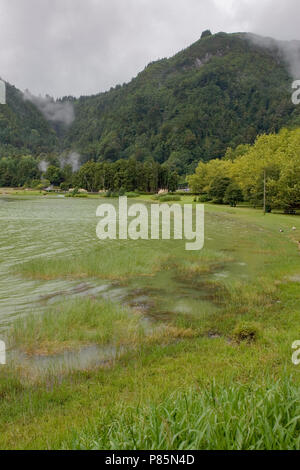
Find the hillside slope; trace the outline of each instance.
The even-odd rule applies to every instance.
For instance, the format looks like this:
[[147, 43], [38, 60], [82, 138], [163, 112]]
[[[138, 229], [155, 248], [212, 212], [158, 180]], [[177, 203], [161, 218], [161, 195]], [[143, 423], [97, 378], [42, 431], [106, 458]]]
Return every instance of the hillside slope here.
[[275, 41], [266, 47], [259, 46], [259, 38], [242, 33], [231, 34], [220, 33], [213, 35], [207, 35], [173, 57], [151, 63], [131, 82], [97, 95], [75, 99], [71, 97], [62, 100], [75, 108], [75, 119], [67, 129], [48, 122], [32, 102], [25, 101], [21, 92], [8, 85], [7, 96], [8, 106], [0, 106], [0, 152], [19, 152], [25, 148], [34, 154], [55, 150], [78, 151], [82, 156], [82, 161], [93, 160], [111, 161], [131, 157], [142, 161], [150, 157], [183, 173], [192, 172], [200, 159], [205, 161], [223, 156], [228, 146], [235, 147], [242, 143], [252, 143], [258, 134], [275, 132], [284, 126], [300, 126], [300, 107], [292, 105], [291, 92], [292, 77]]
[[0, 105], [0, 156], [30, 153], [38, 154], [44, 152], [50, 152], [57, 146], [57, 138], [56, 134], [39, 110], [29, 101], [24, 99], [23, 93], [6, 82], [6, 105]]

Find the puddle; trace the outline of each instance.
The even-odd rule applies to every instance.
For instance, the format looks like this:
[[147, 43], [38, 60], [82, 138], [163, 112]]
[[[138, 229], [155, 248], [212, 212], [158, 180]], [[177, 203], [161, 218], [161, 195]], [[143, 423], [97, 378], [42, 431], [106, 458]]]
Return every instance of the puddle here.
[[[88, 370], [96, 368], [109, 367], [113, 367], [114, 363], [125, 353], [135, 347], [132, 345], [114, 345], [110, 344], [103, 346], [92, 344], [75, 349], [69, 349], [56, 354], [36, 354], [30, 355], [18, 350], [12, 350], [7, 352], [7, 362], [13, 366], [22, 370], [26, 374], [27, 371], [31, 377], [44, 377], [48, 375], [61, 376], [71, 371]], [[158, 325], [149, 318], [142, 317], [140, 323], [143, 328], [146, 338], [167, 327], [165, 324]]]
[[17, 367], [29, 368], [32, 375], [44, 376], [50, 373], [55, 373], [55, 375], [68, 372], [69, 371], [86, 370], [98, 367], [106, 367], [111, 365], [126, 351], [125, 347], [118, 347], [110, 345], [106, 346], [91, 345], [75, 350], [67, 350], [62, 353], [51, 355], [38, 355], [30, 356], [19, 351], [12, 351], [7, 354], [8, 360]]
[[211, 339], [217, 339], [223, 337], [218, 333], [214, 332], [210, 332], [206, 335]]
[[292, 282], [299, 283], [300, 283], [300, 275], [295, 275], [288, 278], [288, 280]]
[[224, 279], [229, 277], [230, 275], [230, 273], [228, 272], [221, 272], [217, 273], [214, 273], [213, 276], [217, 278], [224, 278]]

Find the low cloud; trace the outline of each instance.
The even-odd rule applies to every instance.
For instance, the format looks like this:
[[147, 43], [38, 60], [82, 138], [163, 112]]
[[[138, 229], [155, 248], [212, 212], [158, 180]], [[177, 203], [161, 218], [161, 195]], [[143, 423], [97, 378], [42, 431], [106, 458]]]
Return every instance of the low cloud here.
[[73, 104], [71, 102], [67, 101], [54, 100], [52, 97], [48, 96], [43, 97], [39, 96], [39, 97], [32, 95], [28, 90], [24, 92], [24, 99], [28, 100], [34, 104], [42, 113], [47, 120], [52, 122], [61, 123], [65, 124], [67, 126], [71, 125], [74, 120], [75, 116]]
[[282, 41], [276, 40], [272, 38], [259, 36], [254, 34], [247, 34], [246, 37], [254, 44], [272, 51], [281, 59], [285, 62], [288, 68], [291, 75], [294, 79], [300, 79], [300, 41]]
[[[0, 0], [0, 73], [6, 80], [22, 90], [28, 88], [36, 95], [48, 93], [54, 97], [70, 95], [76, 96], [94, 94], [129, 80], [144, 68], [146, 64], [157, 59], [170, 56], [199, 39], [203, 30], [209, 29], [213, 32], [250, 32], [283, 40], [300, 39], [299, 26], [300, 4], [298, 0], [111, 0]], [[50, 112], [50, 116], [57, 118], [56, 108]], [[65, 114], [65, 109], [59, 112], [59, 117]], [[296, 61], [292, 58], [292, 65]]]
[[300, 79], [300, 41], [291, 41], [286, 43], [282, 43], [280, 47], [283, 54], [285, 60], [289, 68], [290, 72], [294, 79]]

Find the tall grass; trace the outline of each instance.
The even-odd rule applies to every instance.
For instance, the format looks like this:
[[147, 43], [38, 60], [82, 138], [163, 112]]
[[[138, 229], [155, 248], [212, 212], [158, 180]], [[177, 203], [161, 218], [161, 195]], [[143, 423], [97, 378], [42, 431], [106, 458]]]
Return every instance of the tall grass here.
[[15, 273], [20, 273], [26, 277], [33, 279], [39, 279], [48, 280], [60, 278], [79, 278], [96, 277], [107, 280], [126, 279], [132, 276], [148, 274], [154, 273], [159, 268], [159, 257], [153, 243], [147, 250], [144, 243], [137, 244], [128, 242], [120, 243], [107, 241], [105, 246], [96, 247], [92, 250], [77, 254], [71, 257], [55, 257], [49, 258], [45, 257], [35, 258], [19, 265], [15, 269]]
[[18, 349], [30, 355], [41, 355], [46, 356], [77, 348], [84, 345], [91, 345], [119, 347], [126, 346], [133, 349], [139, 345], [164, 342], [165, 344], [182, 338], [194, 338], [198, 333], [191, 329], [179, 327], [171, 324], [163, 324], [158, 322], [153, 325], [146, 326], [142, 321], [142, 314], [120, 305], [109, 301], [84, 298], [76, 299], [67, 299], [60, 303], [48, 308], [43, 314], [32, 313], [15, 321], [8, 335], [7, 342], [11, 348]]
[[91, 429], [74, 437], [72, 442], [65, 445], [78, 449], [161, 450], [225, 450], [249, 450], [300, 449], [300, 406], [299, 389], [290, 383], [287, 378], [279, 382], [260, 387], [255, 385], [251, 387], [237, 384], [228, 387], [212, 384], [209, 388], [200, 390], [191, 390], [186, 393], [175, 393], [158, 405], [151, 404], [143, 407], [118, 407], [113, 414], [106, 412], [101, 418], [101, 424], [98, 429]]
[[126, 308], [107, 301], [98, 301], [87, 298], [68, 300], [47, 309], [42, 315], [32, 314], [17, 320], [13, 323], [9, 338], [9, 342], [12, 347], [18, 348], [32, 354], [37, 353], [50, 354], [82, 344], [91, 344], [106, 345], [112, 343], [116, 345], [137, 342], [144, 334], [138, 313], [134, 315]]

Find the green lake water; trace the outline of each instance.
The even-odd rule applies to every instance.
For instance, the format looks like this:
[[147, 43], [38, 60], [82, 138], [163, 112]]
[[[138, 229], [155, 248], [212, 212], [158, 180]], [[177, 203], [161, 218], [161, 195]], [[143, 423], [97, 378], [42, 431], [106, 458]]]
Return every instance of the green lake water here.
[[[32, 198], [10, 197], [0, 197], [0, 324], [2, 328], [6, 325], [15, 317], [35, 308], [46, 298], [50, 299], [60, 293], [82, 293], [86, 289], [100, 288], [99, 283], [86, 285], [77, 281], [58, 280], [46, 281], [29, 280], [11, 273], [18, 264], [36, 257], [50, 257], [71, 254], [75, 256], [81, 251], [97, 243], [95, 229], [97, 221], [96, 210], [100, 200], [86, 199], [88, 200], [56, 197], [36, 197]], [[101, 282], [101, 287], [105, 289], [105, 284]]]
[[[51, 197], [9, 197], [0, 197], [0, 329], [6, 328], [14, 318], [36, 309], [42, 311], [50, 302], [58, 302], [60, 298], [67, 296], [86, 295], [101, 296], [144, 309], [150, 319], [155, 314], [163, 317], [165, 313], [184, 313], [211, 306], [209, 297], [203, 291], [175, 278], [172, 273], [162, 271], [151, 277], [137, 277], [119, 285], [99, 279], [72, 280], [60, 279], [47, 281], [27, 279], [13, 273], [19, 264], [36, 257], [50, 257], [70, 255], [76, 256], [88, 249], [92, 249], [101, 243], [96, 236], [96, 227], [98, 220], [96, 216], [96, 209], [103, 199]], [[220, 226], [225, 230], [235, 230], [235, 222], [225, 218], [220, 222], [217, 215], [207, 219], [206, 246], [216, 243], [222, 246]], [[213, 279], [224, 281], [232, 276], [244, 278], [248, 275], [247, 263], [240, 253], [238, 259], [227, 268], [213, 274]], [[166, 254], [177, 242], [173, 240], [164, 242], [166, 247]], [[231, 245], [224, 244], [224, 251], [234, 251]], [[110, 200], [113, 204], [117, 205], [118, 200]]]
[[[27, 197], [9, 196], [0, 198], [0, 332], [6, 330], [15, 318], [34, 312], [40, 315], [51, 304], [69, 297], [85, 296], [108, 299], [136, 309], [142, 314], [142, 321], [146, 332], [151, 333], [153, 327], [160, 327], [174, 315], [185, 315], [198, 319], [217, 311], [222, 315], [222, 303], [215, 302], [218, 292], [208, 284], [212, 281], [228, 287], [233, 281], [244, 282], [254, 278], [264, 265], [264, 257], [254, 255], [255, 250], [265, 248], [265, 239], [269, 235], [260, 228], [233, 217], [232, 211], [222, 213], [210, 209], [206, 215], [205, 232], [205, 246], [202, 252], [194, 252], [190, 254], [184, 251], [185, 241], [136, 241], [145, 253], [151, 243], [157, 243], [157, 254], [162, 255], [170, 255], [184, 262], [191, 256], [197, 261], [202, 254], [222, 254], [231, 259], [210, 272], [195, 275], [195, 281], [179, 276], [175, 268], [161, 269], [146, 276], [136, 276], [120, 281], [111, 281], [99, 278], [39, 280], [29, 279], [18, 273], [18, 265], [34, 258], [72, 257], [99, 248], [99, 244], [107, 244], [96, 237], [96, 227], [99, 220], [96, 216], [96, 210], [99, 204], [108, 202], [118, 206], [118, 199], [109, 200], [84, 198], [65, 198], [60, 196], [42, 197]], [[106, 364], [107, 360], [117, 357], [123, 351], [118, 351], [113, 344], [106, 347], [87, 345], [80, 349], [49, 357], [38, 356], [31, 358], [18, 351], [10, 352], [9, 360], [18, 364], [26, 364], [38, 374], [49, 369], [53, 370], [80, 369], [89, 366]], [[101, 270], [101, 256], [105, 256], [108, 246], [104, 245], [103, 255], [100, 249], [99, 265]], [[113, 249], [117, 244], [128, 243], [115, 240], [108, 249]], [[254, 239], [249, 242], [249, 232]], [[130, 250], [130, 243], [125, 248]]]

